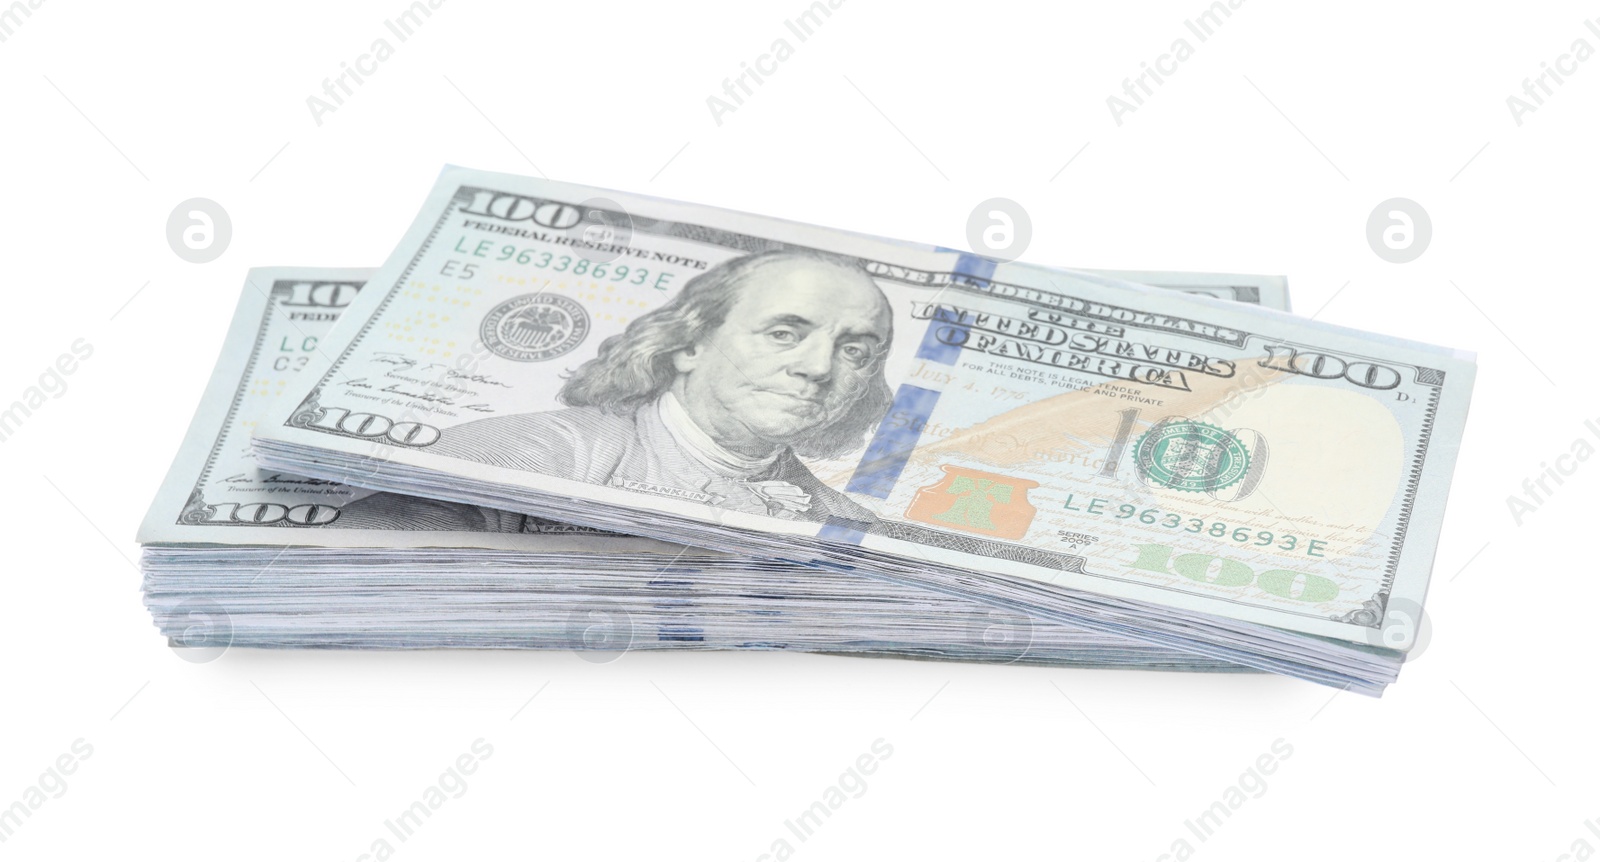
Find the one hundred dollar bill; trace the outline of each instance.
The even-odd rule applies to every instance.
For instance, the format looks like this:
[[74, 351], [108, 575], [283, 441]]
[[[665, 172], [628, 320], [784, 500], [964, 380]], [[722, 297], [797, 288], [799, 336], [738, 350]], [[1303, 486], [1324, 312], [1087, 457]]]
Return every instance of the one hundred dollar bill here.
[[[1001, 614], [970, 600], [841, 573], [820, 573], [792, 564], [767, 564], [503, 511], [395, 497], [331, 482], [260, 469], [248, 453], [249, 432], [266, 416], [274, 399], [303, 371], [349, 300], [362, 289], [372, 269], [259, 268], [247, 275], [217, 366], [176, 458], [139, 532], [147, 602], [160, 624], [195, 640], [194, 608], [214, 607], [231, 619], [220, 644], [387, 646], [572, 646], [590, 642], [595, 619], [608, 626], [601, 647], [669, 648], [751, 647], [939, 656], [974, 660], [1204, 670], [1243, 668], [1121, 638]], [[1155, 274], [1183, 289], [1208, 289], [1212, 275]], [[1280, 280], [1240, 276], [1227, 279], [1242, 295]], [[485, 597], [492, 597], [493, 616], [484, 617]]]
[[347, 298], [328, 293], [314, 300], [351, 306], [255, 436], [255, 453], [268, 467], [465, 504], [497, 506], [716, 548], [837, 565], [1229, 656], [1325, 681], [1387, 681], [1414, 634], [1414, 614], [1397, 621], [1390, 608], [1422, 606], [1475, 371], [1470, 355], [1096, 275], [993, 260], [717, 209], [527, 178], [448, 168], [371, 288]]
[[[418, 501], [392, 513], [383, 509], [381, 500], [359, 504], [373, 493], [362, 488], [260, 468], [250, 453], [250, 434], [268, 415], [272, 406], [316, 359], [331, 328], [376, 270], [355, 268], [265, 267], [249, 271], [217, 365], [178, 454], [140, 528], [137, 539], [144, 544], [290, 545], [324, 547], [469, 547], [562, 553], [682, 554], [682, 546], [561, 523], [538, 517], [484, 509], [469, 515], [459, 507], [435, 507], [451, 518], [429, 517], [428, 504]], [[1152, 272], [1139, 275], [1171, 289], [1278, 307], [1287, 306], [1287, 289], [1282, 277], [1199, 273]], [[447, 361], [424, 366], [422, 372], [445, 382], [466, 380], [470, 375], [455, 374]]]

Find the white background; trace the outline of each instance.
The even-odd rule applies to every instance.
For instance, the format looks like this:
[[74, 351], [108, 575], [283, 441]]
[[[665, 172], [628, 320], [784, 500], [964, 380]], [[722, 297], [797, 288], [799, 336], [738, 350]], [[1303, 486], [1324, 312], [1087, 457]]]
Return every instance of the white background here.
[[[495, 748], [468, 786], [395, 851], [399, 859], [633, 857], [754, 860], [785, 836], [799, 859], [978, 858], [1155, 859], [1185, 837], [1203, 859], [1406, 858], [1555, 859], [1585, 837], [1600, 808], [1594, 740], [1597, 458], [1584, 464], [1518, 527], [1505, 501], [1600, 421], [1594, 267], [1600, 59], [1587, 62], [1519, 127], [1505, 101], [1588, 31], [1595, 4], [1246, 3], [1204, 44], [1182, 27], [1204, 2], [944, 4], [847, 0], [742, 107], [714, 122], [705, 100], [782, 35], [804, 1], [546, 4], [450, 0], [319, 127], [305, 101], [380, 36], [403, 2], [255, 4], [48, 1], [0, 44], [5, 310], [0, 405], [11, 403], [78, 337], [95, 348], [69, 385], [0, 446], [7, 565], [0, 613], [0, 807], [12, 803], [80, 736], [95, 753], [0, 849], [11, 858], [355, 858], [477, 737]], [[1092, 672], [771, 654], [633, 654], [600, 666], [566, 653], [360, 653], [231, 651], [210, 665], [180, 661], [156, 634], [138, 595], [134, 530], [178, 443], [217, 352], [246, 267], [264, 265], [377, 266], [446, 162], [678, 198], [883, 235], [965, 248], [968, 212], [994, 195], [1021, 202], [1034, 222], [1027, 260], [1092, 267], [1285, 273], [1302, 315], [1479, 352], [1479, 378], [1430, 592], [1431, 640], [1381, 701], [1274, 677]], [[1433, 245], [1410, 265], [1380, 261], [1364, 238], [1368, 213], [1395, 195], [1418, 200], [1433, 217]], [[168, 212], [195, 195], [218, 200], [233, 217], [233, 244], [210, 264], [184, 263], [165, 243]], [[895, 749], [868, 784], [803, 844], [783, 828], [880, 737]], [[1281, 737], [1294, 753], [1207, 842], [1184, 829]], [[1182, 36], [1195, 55], [1119, 127], [1105, 100]]]

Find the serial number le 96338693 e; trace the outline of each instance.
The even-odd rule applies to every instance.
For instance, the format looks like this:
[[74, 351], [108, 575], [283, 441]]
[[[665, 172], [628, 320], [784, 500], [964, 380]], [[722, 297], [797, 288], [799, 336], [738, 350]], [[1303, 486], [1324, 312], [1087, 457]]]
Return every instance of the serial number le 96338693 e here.
[[[457, 240], [455, 252], [475, 258], [523, 266], [552, 273], [582, 277], [599, 282], [645, 286], [666, 291], [677, 274], [618, 261], [595, 261], [581, 255], [565, 254], [509, 244], [496, 245], [493, 240], [480, 240], [474, 244], [462, 237]], [[466, 280], [476, 277], [479, 264], [453, 258], [445, 261], [439, 275]]]
[[1152, 507], [1141, 508], [1132, 504], [1118, 504], [1103, 498], [1094, 498], [1074, 504], [1074, 495], [1069, 495], [1063, 507], [1070, 511], [1081, 511], [1093, 516], [1108, 516], [1113, 519], [1132, 521], [1182, 532], [1207, 535], [1213, 538], [1240, 544], [1274, 548], [1284, 552], [1299, 552], [1311, 557], [1323, 557], [1327, 542], [1322, 539], [1308, 539], [1302, 536], [1282, 533], [1181, 515]]

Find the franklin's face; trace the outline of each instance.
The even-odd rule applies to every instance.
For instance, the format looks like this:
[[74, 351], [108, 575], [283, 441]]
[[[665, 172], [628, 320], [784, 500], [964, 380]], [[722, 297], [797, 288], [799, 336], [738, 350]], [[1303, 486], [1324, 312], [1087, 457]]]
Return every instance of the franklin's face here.
[[728, 449], [755, 457], [803, 439], [808, 432], [837, 420], [867, 391], [878, 354], [889, 345], [892, 319], [890, 307], [878, 288], [866, 274], [813, 260], [775, 262], [754, 270], [744, 281], [722, 325], [693, 347], [674, 356], [680, 376], [672, 389], [696, 424]]

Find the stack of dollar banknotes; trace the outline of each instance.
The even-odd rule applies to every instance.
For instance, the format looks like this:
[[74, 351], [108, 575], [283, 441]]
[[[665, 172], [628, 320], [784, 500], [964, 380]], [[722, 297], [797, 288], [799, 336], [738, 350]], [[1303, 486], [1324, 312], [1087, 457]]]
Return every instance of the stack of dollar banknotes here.
[[380, 269], [251, 269], [201, 405], [140, 531], [145, 599], [160, 630], [180, 647], [543, 648], [608, 658], [631, 649], [754, 649], [1193, 671], [1270, 671], [1376, 696], [1394, 679], [1416, 639], [1475, 371], [1471, 354], [1293, 317], [1282, 277], [1073, 270], [1012, 262], [731, 211], [532, 178], [446, 168], [388, 261]]

